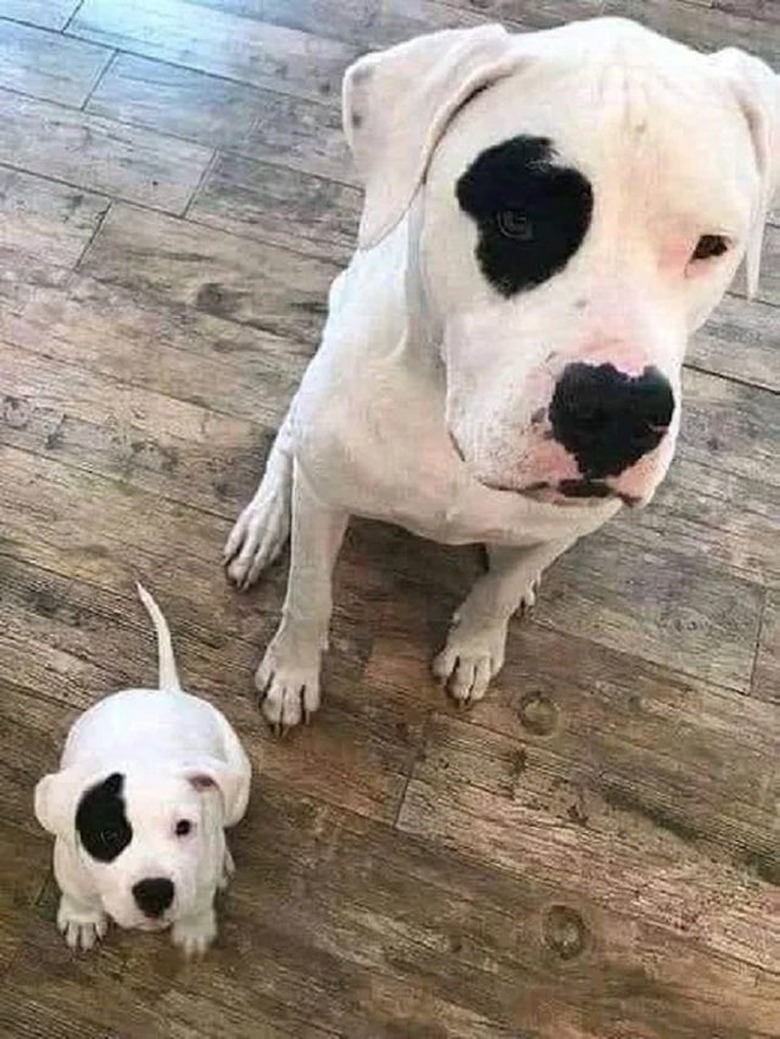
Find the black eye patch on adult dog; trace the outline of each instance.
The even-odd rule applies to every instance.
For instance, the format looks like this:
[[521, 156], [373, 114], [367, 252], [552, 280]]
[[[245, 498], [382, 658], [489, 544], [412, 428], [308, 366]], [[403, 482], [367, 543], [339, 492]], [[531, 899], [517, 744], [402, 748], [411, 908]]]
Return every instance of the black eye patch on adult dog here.
[[456, 186], [456, 196], [460, 206], [477, 224], [479, 232], [476, 254], [482, 272], [493, 287], [506, 297], [541, 284], [563, 268], [582, 243], [590, 223], [593, 205], [592, 188], [587, 179], [575, 169], [554, 165], [554, 150], [550, 139], [519, 135], [482, 152], [459, 179]]
[[125, 815], [125, 804], [122, 795], [124, 776], [119, 773], [113, 773], [104, 780], [87, 790], [80, 801], [76, 815], [76, 828], [83, 846], [94, 859], [103, 862], [111, 862], [120, 855], [132, 839], [132, 829]]

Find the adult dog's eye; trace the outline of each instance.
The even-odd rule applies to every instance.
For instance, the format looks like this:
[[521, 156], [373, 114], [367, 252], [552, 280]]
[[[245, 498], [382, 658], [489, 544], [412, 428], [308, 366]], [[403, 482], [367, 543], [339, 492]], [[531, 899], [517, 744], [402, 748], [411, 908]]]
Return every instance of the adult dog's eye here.
[[192, 824], [189, 820], [183, 819], [178, 821], [177, 821], [175, 829], [176, 836], [182, 837], [186, 836], [191, 832]]
[[509, 209], [497, 212], [496, 218], [498, 230], [504, 237], [522, 241], [531, 241], [534, 236], [534, 228], [533, 223], [525, 214], [518, 210]]
[[731, 243], [728, 238], [722, 235], [704, 235], [699, 240], [692, 254], [691, 259], [695, 261], [705, 260], [721, 256], [729, 249]]

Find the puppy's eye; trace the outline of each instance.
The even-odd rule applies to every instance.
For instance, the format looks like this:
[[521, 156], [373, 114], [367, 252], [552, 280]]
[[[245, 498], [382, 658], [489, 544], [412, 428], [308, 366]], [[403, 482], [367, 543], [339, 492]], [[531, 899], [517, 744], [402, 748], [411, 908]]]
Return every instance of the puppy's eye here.
[[104, 828], [99, 833], [99, 840], [105, 847], [110, 849], [117, 843], [119, 836], [116, 830], [111, 828]]
[[531, 241], [534, 236], [534, 228], [533, 223], [522, 211], [509, 209], [496, 213], [496, 220], [497, 226], [501, 235], [508, 238], [521, 241]]
[[699, 240], [692, 254], [691, 259], [695, 261], [700, 261], [722, 256], [729, 248], [731, 243], [728, 238], [722, 235], [704, 235]]
[[192, 824], [189, 820], [183, 819], [178, 821], [177, 821], [175, 829], [176, 836], [182, 837], [186, 836], [191, 832]]

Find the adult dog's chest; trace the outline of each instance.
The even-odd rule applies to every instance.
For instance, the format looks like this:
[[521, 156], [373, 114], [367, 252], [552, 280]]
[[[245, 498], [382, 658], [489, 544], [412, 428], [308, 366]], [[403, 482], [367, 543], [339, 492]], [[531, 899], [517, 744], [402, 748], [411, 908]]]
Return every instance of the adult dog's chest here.
[[296, 459], [314, 490], [326, 501], [337, 491], [339, 503], [354, 515], [392, 522], [416, 534], [446, 544], [484, 543], [523, 546], [554, 540], [598, 528], [618, 507], [611, 503], [585, 507], [562, 507], [536, 502], [515, 493], [489, 489], [475, 480], [455, 453], [443, 425], [442, 404], [417, 377], [406, 368], [367, 363], [359, 369], [341, 366], [337, 389], [329, 378], [305, 380], [295, 407], [294, 438]]
[[569, 537], [576, 532], [594, 529], [604, 522], [603, 508], [561, 508], [534, 502], [512, 493], [495, 491], [485, 488], [469, 477], [464, 470], [456, 471], [449, 480], [431, 476], [430, 470], [416, 468], [410, 456], [408, 468], [383, 475], [381, 482], [354, 511], [395, 523], [416, 534], [446, 544], [483, 543], [497, 545], [527, 546]]

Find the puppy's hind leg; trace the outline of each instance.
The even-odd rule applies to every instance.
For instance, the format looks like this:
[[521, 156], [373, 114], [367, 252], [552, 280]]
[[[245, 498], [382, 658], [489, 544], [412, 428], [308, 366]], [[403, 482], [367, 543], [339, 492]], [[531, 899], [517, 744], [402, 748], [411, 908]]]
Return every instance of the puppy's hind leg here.
[[291, 438], [291, 408], [286, 415], [272, 447], [262, 479], [253, 498], [241, 513], [229, 536], [224, 549], [223, 560], [228, 576], [240, 590], [246, 590], [279, 555], [287, 542], [290, 532], [293, 462]]

